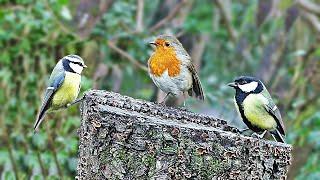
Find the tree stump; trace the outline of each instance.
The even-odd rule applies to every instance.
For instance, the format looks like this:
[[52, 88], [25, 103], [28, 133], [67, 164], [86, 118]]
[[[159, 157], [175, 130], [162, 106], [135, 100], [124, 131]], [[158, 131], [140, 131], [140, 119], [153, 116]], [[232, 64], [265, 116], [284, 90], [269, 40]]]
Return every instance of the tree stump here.
[[290, 164], [292, 147], [290, 145], [241, 135], [236, 128], [228, 126], [225, 121], [207, 116], [201, 115], [177, 108], [167, 107], [154, 103], [136, 99], [107, 91], [91, 90], [85, 94], [85, 99], [81, 106], [81, 126], [79, 130], [79, 157], [77, 169], [77, 179], [285, 179]]

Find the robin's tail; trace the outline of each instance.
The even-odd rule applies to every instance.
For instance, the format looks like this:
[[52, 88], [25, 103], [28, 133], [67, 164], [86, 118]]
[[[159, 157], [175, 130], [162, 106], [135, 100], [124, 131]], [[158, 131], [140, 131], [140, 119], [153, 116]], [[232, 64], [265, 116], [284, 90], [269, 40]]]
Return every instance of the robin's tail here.
[[193, 66], [192, 67], [188, 69], [191, 71], [192, 75], [192, 90], [191, 88], [188, 92], [188, 94], [191, 96], [195, 97], [200, 100], [204, 101], [204, 96], [203, 91], [200, 80]]
[[282, 135], [277, 129], [274, 131], [270, 131], [271, 134], [276, 141], [280, 142], [285, 143], [285, 141], [284, 137], [285, 139], [284, 135]]

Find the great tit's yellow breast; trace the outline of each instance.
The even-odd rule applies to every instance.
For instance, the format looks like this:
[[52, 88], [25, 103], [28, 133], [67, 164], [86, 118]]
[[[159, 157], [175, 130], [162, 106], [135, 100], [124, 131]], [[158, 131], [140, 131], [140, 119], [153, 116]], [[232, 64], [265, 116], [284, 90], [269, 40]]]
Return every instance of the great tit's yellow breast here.
[[74, 73], [66, 72], [65, 78], [63, 83], [59, 89], [57, 91], [53, 97], [52, 102], [52, 109], [58, 109], [64, 107], [69, 103], [73, 102], [77, 97], [79, 92], [79, 88], [81, 81], [81, 76], [78, 74]]
[[274, 118], [266, 111], [265, 106], [268, 102], [268, 101], [263, 95], [259, 94], [250, 94], [244, 99], [243, 104], [243, 106], [244, 114], [248, 120], [253, 125], [266, 130], [271, 130], [276, 128], [277, 124]]

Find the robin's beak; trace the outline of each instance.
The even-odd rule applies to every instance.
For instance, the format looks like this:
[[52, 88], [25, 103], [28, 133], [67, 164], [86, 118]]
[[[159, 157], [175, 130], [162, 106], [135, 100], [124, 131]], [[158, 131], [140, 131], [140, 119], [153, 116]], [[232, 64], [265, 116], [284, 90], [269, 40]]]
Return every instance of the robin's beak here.
[[149, 42], [150, 45], [156, 46], [156, 43], [154, 42]]
[[235, 82], [230, 82], [232, 83], [228, 83], [227, 85], [234, 88], [238, 86]]
[[87, 68], [87, 65], [83, 64], [83, 68]]

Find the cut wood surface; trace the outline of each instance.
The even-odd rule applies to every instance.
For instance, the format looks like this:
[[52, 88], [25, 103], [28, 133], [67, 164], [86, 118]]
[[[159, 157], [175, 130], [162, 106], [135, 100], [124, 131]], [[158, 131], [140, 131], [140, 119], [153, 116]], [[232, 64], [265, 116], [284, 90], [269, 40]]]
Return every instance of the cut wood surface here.
[[162, 106], [158, 104], [125, 96], [111, 92], [96, 90], [90, 90], [85, 95], [85, 99], [81, 106], [81, 126], [79, 130], [79, 157], [77, 169], [77, 179], [285, 179], [290, 164], [292, 147], [286, 144], [249, 137], [239, 134], [237, 129], [227, 125], [226, 121], [176, 108]]

